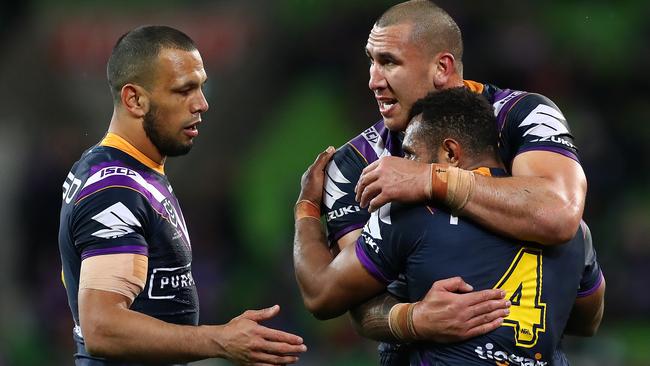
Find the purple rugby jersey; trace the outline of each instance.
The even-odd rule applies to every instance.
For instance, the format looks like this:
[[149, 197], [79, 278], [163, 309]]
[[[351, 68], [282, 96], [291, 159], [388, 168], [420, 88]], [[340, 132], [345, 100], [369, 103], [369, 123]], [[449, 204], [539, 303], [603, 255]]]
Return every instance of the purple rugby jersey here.
[[[494, 85], [465, 81], [465, 85], [473, 91], [482, 94], [494, 108], [499, 134], [499, 154], [506, 167], [510, 169], [514, 158], [521, 153], [529, 151], [548, 151], [560, 154], [579, 162], [578, 151], [566, 120], [557, 106], [546, 97], [538, 94], [499, 88]], [[389, 131], [380, 120], [337, 150], [326, 170], [327, 175], [324, 188], [322, 210], [326, 216], [328, 236], [331, 245], [347, 233], [363, 227], [370, 217], [366, 209], [361, 208], [355, 200], [354, 189], [362, 170], [368, 165], [383, 156], [404, 156], [401, 146], [403, 133], [399, 132]]]
[[192, 256], [190, 238], [179, 204], [165, 175], [140, 156], [125, 151], [133, 151], [133, 147], [118, 137], [110, 134], [102, 143], [86, 151], [73, 166], [64, 183], [59, 235], [59, 245], [67, 294], [75, 325], [74, 338], [77, 344], [77, 353], [75, 357], [89, 360], [93, 364], [101, 365], [102, 361], [89, 356], [84, 348], [82, 331], [79, 327], [78, 306], [78, 291], [81, 262], [87, 258], [100, 255], [125, 253], [140, 254], [148, 257], [148, 271], [144, 290], [134, 299], [131, 309], [170, 323], [193, 325], [198, 325], [199, 304], [196, 287], [191, 271]]

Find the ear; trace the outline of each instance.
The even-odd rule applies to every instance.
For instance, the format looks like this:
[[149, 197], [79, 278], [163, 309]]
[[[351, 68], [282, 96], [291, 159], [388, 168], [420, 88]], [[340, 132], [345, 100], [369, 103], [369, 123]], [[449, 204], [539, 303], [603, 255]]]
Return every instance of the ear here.
[[462, 147], [455, 139], [448, 138], [442, 141], [442, 149], [444, 152], [443, 161], [452, 166], [458, 166], [463, 155]]
[[433, 79], [435, 89], [440, 89], [448, 85], [450, 79], [456, 72], [455, 58], [451, 53], [447, 52], [442, 52], [436, 55], [435, 60]]
[[142, 118], [149, 111], [150, 103], [148, 95], [145, 89], [140, 86], [135, 84], [127, 83], [122, 87], [120, 95], [122, 105], [133, 117]]

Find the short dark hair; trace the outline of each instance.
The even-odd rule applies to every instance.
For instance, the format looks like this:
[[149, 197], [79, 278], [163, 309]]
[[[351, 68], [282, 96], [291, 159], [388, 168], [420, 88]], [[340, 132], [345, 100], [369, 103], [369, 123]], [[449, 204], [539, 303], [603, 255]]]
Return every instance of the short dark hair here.
[[123, 86], [128, 83], [135, 83], [147, 87], [151, 85], [156, 67], [156, 59], [162, 49], [178, 49], [188, 51], [193, 51], [197, 49], [193, 40], [181, 31], [167, 26], [141, 26], [122, 35], [115, 44], [107, 64], [107, 78], [114, 101], [118, 101], [120, 97], [120, 92]]
[[496, 119], [493, 108], [482, 95], [475, 93], [464, 87], [458, 87], [431, 92], [413, 104], [409, 114], [409, 120], [416, 116], [421, 114], [421, 129], [418, 133], [418, 137], [432, 149], [440, 145], [445, 138], [452, 138], [458, 141], [466, 152], [472, 156], [478, 156], [486, 154], [496, 155], [498, 150], [497, 146], [498, 136]]
[[411, 39], [427, 48], [432, 53], [437, 53], [443, 51], [448, 51], [454, 56], [459, 68], [459, 72], [462, 71], [463, 44], [461, 31], [459, 27], [452, 17], [444, 10], [431, 1], [427, 0], [411, 0], [393, 6], [384, 12], [376, 22], [376, 26], [381, 27], [409, 23], [414, 25], [411, 36]]

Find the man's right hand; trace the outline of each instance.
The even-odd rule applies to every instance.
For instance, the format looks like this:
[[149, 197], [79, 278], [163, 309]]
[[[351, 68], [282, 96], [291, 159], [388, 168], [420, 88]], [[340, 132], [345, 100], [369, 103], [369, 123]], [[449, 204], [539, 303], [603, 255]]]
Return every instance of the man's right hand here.
[[248, 310], [224, 325], [219, 333], [218, 342], [225, 357], [235, 363], [243, 365], [277, 365], [292, 364], [298, 361], [297, 354], [307, 351], [302, 338], [292, 334], [262, 326], [259, 322], [270, 319], [278, 314], [280, 309], [278, 305], [260, 310]]
[[463, 341], [476, 336], [484, 334], [498, 328], [509, 313], [510, 302], [505, 299], [505, 291], [496, 289], [490, 289], [472, 292], [473, 288], [459, 277], [441, 280], [434, 283], [432, 287], [423, 299], [415, 305], [413, 312], [413, 322], [419, 339], [441, 343], [449, 343]]
[[394, 156], [384, 156], [364, 168], [355, 188], [355, 198], [361, 207], [367, 207], [370, 212], [374, 212], [388, 202], [419, 203], [425, 203], [431, 200], [427, 193], [431, 187], [431, 165]]

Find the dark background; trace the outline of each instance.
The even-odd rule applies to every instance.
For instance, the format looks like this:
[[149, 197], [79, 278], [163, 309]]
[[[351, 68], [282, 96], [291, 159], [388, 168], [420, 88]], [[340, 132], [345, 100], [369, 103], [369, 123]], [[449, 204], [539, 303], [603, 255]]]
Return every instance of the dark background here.
[[[304, 310], [294, 279], [291, 256], [293, 227], [292, 206], [299, 190], [299, 177], [314, 157], [328, 145], [339, 146], [380, 118], [376, 104], [367, 87], [368, 67], [363, 50], [374, 20], [394, 1], [292, 0], [256, 1], [128, 1], [32, 0], [0, 4], [0, 230], [3, 238], [0, 247], [0, 365], [72, 365], [71, 319], [60, 277], [60, 261], [56, 242], [62, 181], [81, 152], [101, 139], [112, 114], [112, 102], [105, 79], [105, 62], [118, 36], [140, 24], [167, 24], [183, 30], [198, 42], [210, 80], [206, 92], [210, 107], [191, 155], [167, 161], [166, 170], [184, 209], [194, 248], [193, 272], [200, 292], [202, 323], [224, 323], [247, 308], [262, 308], [279, 302], [283, 312], [270, 325], [302, 335], [310, 348], [300, 365], [371, 365], [377, 362], [374, 343], [361, 339], [352, 331], [346, 318], [319, 323]], [[650, 195], [649, 52], [650, 8], [647, 1], [527, 1], [439, 1], [459, 23], [465, 38], [464, 78], [545, 94], [558, 104], [571, 124], [590, 185], [584, 217], [590, 225], [607, 282], [606, 311], [600, 332], [593, 339], [566, 338], [565, 347], [575, 365], [650, 365], [650, 290]], [[221, 365], [224, 361], [204, 361], [199, 365]]]

